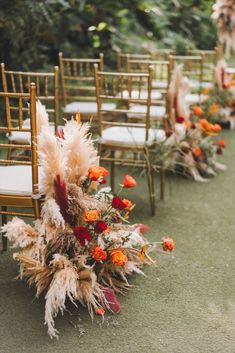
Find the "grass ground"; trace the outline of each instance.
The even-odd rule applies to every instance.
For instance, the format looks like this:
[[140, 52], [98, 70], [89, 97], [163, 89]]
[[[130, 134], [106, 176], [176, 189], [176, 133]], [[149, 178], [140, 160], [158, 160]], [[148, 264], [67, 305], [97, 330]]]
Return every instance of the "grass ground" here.
[[76, 309], [68, 305], [70, 311], [75, 315], [71, 316], [68, 312], [56, 319], [56, 326], [60, 332], [60, 341], [50, 339], [43, 324], [44, 308], [44, 299], [34, 300], [34, 289], [28, 289], [25, 283], [13, 279], [17, 276], [18, 266], [12, 259], [12, 250], [0, 255], [0, 353], [110, 353], [114, 352], [131, 353], [235, 353], [235, 259], [234, 255], [235, 243], [235, 132], [225, 131], [224, 136], [229, 146], [222, 160], [228, 165], [228, 171], [204, 184], [198, 183], [179, 177], [172, 176], [168, 179], [166, 201], [158, 203], [157, 214], [154, 218], [149, 216], [147, 190], [144, 178], [138, 177], [138, 188], [129, 191], [128, 196], [137, 203], [132, 220], [138, 222], [148, 223], [150, 227], [149, 239], [155, 241], [166, 235], [173, 236], [176, 245], [175, 252], [169, 256], [159, 252], [154, 255], [157, 261], [156, 266], [145, 268], [146, 277], [135, 275], [130, 281], [136, 287], [125, 296], [120, 298], [123, 306], [121, 314], [115, 316], [109, 315], [103, 325], [99, 317], [92, 323], [85, 309]]

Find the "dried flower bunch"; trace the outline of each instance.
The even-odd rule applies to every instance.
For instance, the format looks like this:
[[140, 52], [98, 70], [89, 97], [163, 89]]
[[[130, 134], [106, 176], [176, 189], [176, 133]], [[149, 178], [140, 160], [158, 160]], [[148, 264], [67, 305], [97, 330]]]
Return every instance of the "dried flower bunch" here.
[[[190, 110], [184, 97], [189, 93], [189, 86], [186, 78], [182, 78], [181, 66], [180, 65], [175, 68], [170, 86], [170, 99], [173, 118], [174, 122], [173, 126], [167, 129], [166, 134], [166, 140], [161, 148], [165, 153], [164, 167], [191, 176], [197, 181], [207, 181], [208, 177], [215, 176], [217, 173], [226, 169], [226, 167], [216, 161], [216, 155], [222, 154], [222, 148], [219, 141], [212, 138], [218, 136], [221, 130], [221, 125], [209, 123], [205, 116], [204, 111], [200, 105], [195, 105]], [[157, 156], [158, 161], [161, 159]]]
[[[75, 120], [68, 121], [64, 128], [59, 130], [58, 136], [53, 136], [48, 127], [44, 127], [39, 137], [39, 152], [41, 171], [41, 182], [40, 189], [45, 198], [41, 212], [41, 219], [36, 221], [32, 227], [16, 217], [2, 228], [3, 233], [13, 242], [13, 247], [19, 247], [20, 251], [14, 253], [14, 259], [20, 263], [20, 278], [27, 278], [29, 285], [36, 286], [36, 297], [45, 292], [45, 319], [50, 337], [58, 337], [58, 332], [55, 328], [54, 317], [65, 309], [65, 301], [67, 296], [75, 306], [79, 302], [87, 308], [92, 318], [94, 314], [103, 315], [107, 309], [117, 314], [122, 309], [115, 293], [121, 293], [130, 287], [127, 277], [134, 272], [143, 274], [141, 269], [144, 263], [153, 263], [147, 251], [150, 245], [143, 235], [148, 229], [147, 225], [137, 224], [131, 225], [128, 221], [129, 213], [133, 210], [134, 206], [130, 200], [121, 198], [120, 193], [123, 189], [136, 187], [136, 181], [130, 175], [126, 175], [117, 195], [112, 195], [110, 188], [96, 189], [105, 182], [109, 172], [99, 165], [99, 160], [91, 138], [88, 133], [88, 126], [78, 124]], [[173, 251], [174, 245], [172, 238], [167, 238], [160, 242], [164, 250]]]

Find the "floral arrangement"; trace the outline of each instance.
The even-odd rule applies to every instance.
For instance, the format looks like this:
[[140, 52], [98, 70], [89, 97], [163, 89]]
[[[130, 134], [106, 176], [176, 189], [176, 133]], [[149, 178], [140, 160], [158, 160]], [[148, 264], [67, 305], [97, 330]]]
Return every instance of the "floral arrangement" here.
[[219, 124], [213, 124], [204, 118], [204, 112], [201, 106], [197, 105], [189, 109], [185, 99], [185, 94], [188, 93], [188, 88], [182, 76], [181, 70], [181, 66], [176, 66], [172, 76], [169, 92], [171, 126], [166, 130], [166, 139], [162, 145], [162, 149], [165, 153], [163, 161], [159, 156], [159, 145], [156, 155], [157, 163], [162, 164], [165, 169], [169, 169], [192, 177], [197, 181], [207, 181], [208, 177], [215, 176], [218, 172], [226, 169], [226, 167], [216, 161], [216, 156], [222, 153], [222, 149], [219, 143], [212, 138], [219, 135], [221, 128]]
[[[104, 316], [106, 309], [117, 314], [121, 309], [121, 305], [115, 293], [121, 293], [129, 288], [128, 276], [134, 273], [143, 274], [142, 269], [143, 264], [150, 264], [154, 262], [147, 252], [153, 247], [144, 237], [148, 229], [148, 225], [138, 224], [130, 224], [128, 218], [135, 205], [131, 201], [120, 196], [123, 189], [129, 189], [136, 186], [136, 181], [130, 175], [126, 175], [118, 193], [114, 196], [108, 187], [97, 189], [106, 182], [106, 178], [109, 173], [104, 167], [99, 166], [99, 160], [88, 130], [88, 125], [82, 125], [71, 119], [64, 127], [59, 129], [58, 136], [54, 136], [48, 126], [43, 128], [38, 138], [38, 147], [41, 172], [40, 193], [45, 196], [41, 211], [41, 219], [34, 222], [33, 227], [17, 217], [2, 227], [2, 232], [13, 242], [13, 246], [21, 249], [14, 254], [14, 259], [20, 263], [20, 279], [27, 278], [29, 285], [36, 286], [36, 298], [43, 292], [45, 296], [45, 321], [50, 337], [58, 337], [58, 332], [55, 327], [54, 318], [65, 310], [65, 301], [68, 297], [72, 303], [77, 306], [77, 301], [86, 306], [92, 318], [95, 314]], [[168, 237], [159, 242], [165, 251], [174, 249], [174, 241]], [[45, 110], [43, 115], [45, 119]]]

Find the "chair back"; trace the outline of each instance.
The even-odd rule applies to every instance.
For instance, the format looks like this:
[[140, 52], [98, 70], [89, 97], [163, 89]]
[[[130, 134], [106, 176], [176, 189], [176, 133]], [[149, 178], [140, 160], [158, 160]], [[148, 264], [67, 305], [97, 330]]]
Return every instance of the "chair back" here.
[[152, 57], [151, 54], [138, 54], [122, 53], [121, 51], [117, 51], [116, 54], [116, 58], [117, 68], [118, 72], [124, 72], [124, 73], [128, 71], [127, 68], [127, 60], [151, 60]]
[[186, 49], [186, 55], [191, 55], [195, 56], [201, 55], [203, 58], [203, 81], [209, 81], [213, 80], [213, 71], [218, 61], [219, 57], [219, 55], [217, 47], [216, 46], [214, 50], [208, 50], [190, 49]]
[[[30, 92], [30, 83], [34, 81], [36, 88], [36, 96], [46, 107], [49, 116], [50, 122], [54, 123], [55, 127], [55, 131], [57, 130], [59, 114], [58, 97], [58, 68], [56, 65], [54, 68], [54, 72], [29, 72], [6, 70], [3, 62], [1, 66], [2, 84], [4, 92], [21, 93]], [[23, 107], [23, 110], [27, 111], [27, 107]], [[15, 108], [17, 111], [18, 107]]]
[[[138, 73], [130, 73], [108, 72], [99, 71], [97, 65], [95, 65], [95, 72], [96, 94], [98, 109], [99, 134], [102, 135], [103, 128], [113, 126], [138, 127], [144, 127], [146, 130], [146, 143], [149, 137], [150, 121], [151, 94], [152, 86], [152, 76], [153, 68], [149, 65], [148, 72]], [[128, 113], [129, 111], [128, 106], [131, 104], [143, 104], [146, 108], [145, 113], [136, 112], [136, 115], [141, 114], [141, 122], [132, 123], [124, 121], [120, 121], [120, 115]], [[112, 101], [115, 102], [117, 107], [117, 108], [109, 111], [102, 109], [103, 103]], [[110, 113], [112, 116], [112, 121], [110, 121]], [[133, 95], [133, 91], [137, 92], [137, 94]], [[141, 93], [145, 91], [145, 95]]]
[[201, 93], [202, 84], [203, 80], [203, 57], [202, 55], [196, 56], [186, 55], [188, 56], [174, 56], [170, 55], [169, 57], [170, 67], [171, 74], [176, 66], [177, 65], [182, 65], [182, 76], [186, 76], [189, 80], [198, 84], [195, 89], [196, 90], [200, 93]]
[[104, 62], [104, 57], [102, 52], [97, 59], [85, 58], [64, 58], [62, 51], [59, 54], [59, 63], [61, 79], [62, 94], [64, 106], [70, 102], [75, 101], [96, 101], [95, 93], [94, 70], [94, 64], [97, 64], [100, 70], [103, 70]]
[[156, 60], [167, 61], [170, 54], [171, 55], [175, 55], [175, 48], [170, 49], [162, 48], [157, 49], [155, 48], [153, 49], [149, 48], [151, 49], [146, 49], [146, 54], [147, 52], [150, 56], [151, 55], [152, 60]]
[[[0, 165], [32, 165], [32, 194], [38, 194], [38, 167], [37, 144], [36, 108], [36, 83], [30, 83], [29, 93], [18, 93], [0, 92], [1, 108], [0, 131], [1, 136], [0, 151]], [[9, 135], [14, 132], [27, 132], [29, 135], [30, 143], [26, 145], [20, 144], [16, 144], [6, 137], [6, 133]], [[15, 157], [8, 158], [7, 150], [12, 149], [19, 151], [23, 151], [27, 150], [31, 152], [29, 158], [26, 160], [18, 159]], [[31, 120], [29, 125], [24, 126], [24, 119], [29, 118]], [[29, 101], [29, 107], [27, 106]]]

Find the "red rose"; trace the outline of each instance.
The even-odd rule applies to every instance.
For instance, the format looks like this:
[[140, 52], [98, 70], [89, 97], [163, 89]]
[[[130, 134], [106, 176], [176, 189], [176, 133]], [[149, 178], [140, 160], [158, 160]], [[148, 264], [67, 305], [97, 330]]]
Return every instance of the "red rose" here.
[[95, 228], [94, 228], [96, 233], [104, 233], [108, 231], [109, 229], [108, 225], [103, 221], [101, 220], [102, 221], [98, 221], [95, 226]]
[[183, 123], [185, 119], [182, 117], [177, 117], [176, 120], [177, 123], [182, 124]]
[[164, 238], [163, 241], [163, 250], [165, 251], [170, 250], [168, 251], [173, 251], [174, 247], [174, 242], [172, 238], [168, 237], [166, 238]]
[[77, 239], [80, 243], [81, 246], [85, 246], [86, 245], [86, 241], [90, 241], [91, 239], [90, 233], [89, 232], [86, 227], [82, 226], [79, 226], [74, 229], [74, 235], [75, 235]]
[[192, 129], [196, 129], [197, 127], [195, 123], [192, 123], [190, 127]]
[[113, 197], [112, 203], [112, 207], [120, 210], [124, 210], [126, 208], [126, 204], [122, 201], [122, 199], [116, 196], [117, 197]]
[[223, 153], [223, 152], [221, 147], [217, 147], [216, 152], [217, 155], [222, 155]]

